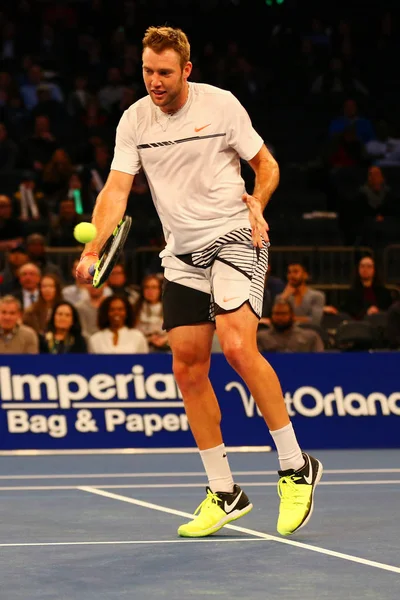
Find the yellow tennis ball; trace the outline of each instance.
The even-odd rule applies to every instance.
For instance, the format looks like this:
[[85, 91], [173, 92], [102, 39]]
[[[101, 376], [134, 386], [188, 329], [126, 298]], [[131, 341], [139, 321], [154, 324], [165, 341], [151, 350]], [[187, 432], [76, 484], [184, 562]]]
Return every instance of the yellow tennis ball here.
[[95, 226], [91, 223], [85, 222], [80, 222], [74, 229], [74, 236], [77, 241], [81, 243], [87, 243], [93, 240], [97, 235], [97, 230]]

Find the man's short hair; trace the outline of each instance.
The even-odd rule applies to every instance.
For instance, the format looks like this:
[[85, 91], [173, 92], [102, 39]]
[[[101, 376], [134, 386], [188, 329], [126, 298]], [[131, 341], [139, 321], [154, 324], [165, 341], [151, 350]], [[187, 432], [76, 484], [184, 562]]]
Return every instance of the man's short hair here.
[[41, 276], [41, 270], [35, 263], [31, 262], [27, 262], [20, 267], [18, 271], [18, 275], [20, 275], [22, 270], [27, 267], [34, 267], [36, 270], [39, 276]]
[[37, 233], [31, 233], [26, 239], [26, 245], [30, 245], [32, 243], [42, 243], [44, 246], [46, 242], [46, 238], [41, 234]]
[[143, 50], [149, 48], [155, 52], [160, 53], [167, 49], [173, 49], [180, 57], [181, 68], [183, 69], [190, 59], [190, 45], [186, 34], [180, 29], [167, 26], [158, 27], [152, 26], [146, 30], [142, 43], [143, 43]]
[[287, 267], [294, 266], [294, 265], [299, 266], [306, 272], [308, 273], [308, 270], [306, 266], [305, 267], [305, 263], [300, 260], [293, 260], [288, 263]]
[[22, 312], [22, 307], [21, 303], [18, 298], [17, 298], [12, 295], [6, 295], [2, 297], [0, 297], [0, 306], [4, 304], [9, 304], [14, 303], [17, 307], [19, 312]]
[[278, 296], [275, 301], [273, 305], [272, 310], [276, 307], [279, 306], [284, 306], [288, 308], [290, 312], [291, 316], [292, 315], [294, 314], [294, 310], [292, 304], [285, 298], [281, 298]]

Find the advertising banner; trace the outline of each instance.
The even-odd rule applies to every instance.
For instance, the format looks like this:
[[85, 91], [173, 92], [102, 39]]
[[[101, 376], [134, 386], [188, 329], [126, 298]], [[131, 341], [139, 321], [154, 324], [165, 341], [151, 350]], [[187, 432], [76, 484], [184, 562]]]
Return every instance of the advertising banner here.
[[[0, 360], [0, 450], [39, 449], [183, 448], [195, 446], [185, 413], [181, 396], [172, 373], [171, 355], [150, 355], [128, 355], [2, 356]], [[381, 448], [400, 447], [400, 353], [344, 353], [340, 354], [285, 354], [268, 356], [281, 381], [287, 407], [301, 445], [305, 448]], [[249, 446], [270, 445], [272, 441], [265, 424], [245, 384], [221, 355], [213, 355], [210, 377], [220, 403], [223, 416], [222, 424], [225, 444], [229, 446]]]

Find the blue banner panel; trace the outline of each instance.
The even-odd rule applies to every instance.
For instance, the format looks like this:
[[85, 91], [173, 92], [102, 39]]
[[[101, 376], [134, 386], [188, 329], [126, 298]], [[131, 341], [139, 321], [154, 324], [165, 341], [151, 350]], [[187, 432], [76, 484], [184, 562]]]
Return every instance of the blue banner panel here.
[[[128, 356], [76, 355], [54, 356], [2, 356], [0, 360], [0, 449], [55, 449], [164, 448], [191, 447], [195, 445], [188, 424], [180, 394], [172, 374], [172, 360], [170, 354]], [[285, 354], [268, 356], [281, 381], [287, 406], [301, 445], [306, 448], [381, 448], [400, 447], [400, 353], [348, 353], [344, 354]], [[220, 403], [223, 416], [222, 424], [225, 443], [231, 446], [271, 445], [269, 433], [246, 386], [221, 355], [213, 355], [210, 377]]]

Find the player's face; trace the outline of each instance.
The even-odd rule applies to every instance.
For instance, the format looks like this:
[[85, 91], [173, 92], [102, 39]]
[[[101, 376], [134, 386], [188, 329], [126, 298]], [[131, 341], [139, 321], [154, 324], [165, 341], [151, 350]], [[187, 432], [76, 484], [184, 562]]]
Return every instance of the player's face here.
[[187, 86], [186, 81], [191, 72], [192, 66], [189, 61], [182, 70], [180, 62], [180, 56], [172, 49], [166, 49], [159, 53], [154, 52], [151, 48], [146, 48], [143, 53], [143, 75], [145, 86], [154, 104], [159, 107], [165, 113], [176, 111], [183, 105], [187, 97]]

